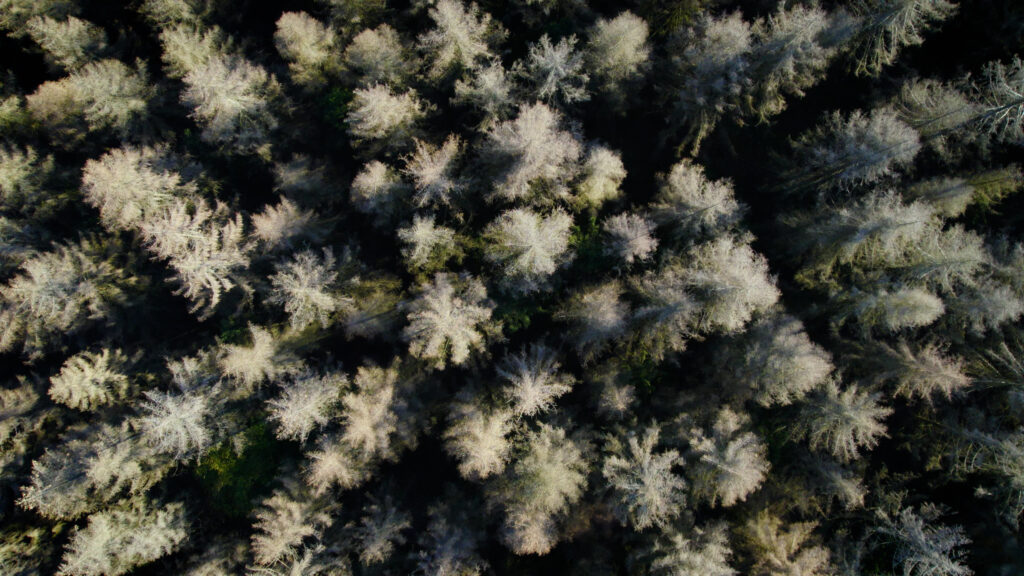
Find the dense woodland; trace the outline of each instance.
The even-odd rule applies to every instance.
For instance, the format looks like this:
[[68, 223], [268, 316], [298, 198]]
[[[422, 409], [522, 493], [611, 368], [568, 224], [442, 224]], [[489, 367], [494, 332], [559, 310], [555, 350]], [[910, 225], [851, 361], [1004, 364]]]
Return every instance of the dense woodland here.
[[297, 0], [0, 0], [0, 573], [7, 575], [422, 575], [945, 576], [1024, 574], [1024, 265], [1022, 180], [1024, 100], [1024, 4], [1018, 0], [514, 0]]

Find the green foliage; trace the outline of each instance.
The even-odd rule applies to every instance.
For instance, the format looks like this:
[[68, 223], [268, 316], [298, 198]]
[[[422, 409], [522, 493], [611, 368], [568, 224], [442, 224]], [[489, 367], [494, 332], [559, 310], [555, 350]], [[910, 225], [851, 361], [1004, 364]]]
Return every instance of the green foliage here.
[[535, 324], [545, 325], [551, 318], [551, 311], [546, 307], [550, 305], [541, 298], [531, 297], [502, 299], [494, 311], [494, 318], [502, 324], [504, 334], [510, 335], [529, 328]]
[[609, 268], [611, 263], [605, 251], [601, 236], [601, 230], [596, 211], [590, 210], [581, 218], [576, 219], [580, 222], [570, 227], [569, 245], [575, 254], [572, 269], [572, 274], [578, 274], [588, 277], [599, 274]]
[[684, 27], [693, 23], [705, 8], [709, 0], [643, 0], [638, 7], [638, 13], [650, 24], [653, 35], [663, 37], [669, 36]]
[[320, 102], [321, 116], [327, 125], [341, 132], [345, 131], [346, 125], [346, 117], [349, 112], [349, 106], [354, 96], [353, 90], [342, 86], [333, 86], [321, 96]]
[[289, 445], [276, 440], [269, 422], [259, 421], [242, 430], [236, 438], [226, 440], [219, 446], [209, 451], [197, 465], [194, 472], [205, 490], [207, 505], [219, 513], [231, 518], [240, 519], [246, 517], [258, 503], [261, 496], [268, 493], [274, 482], [279, 466]]

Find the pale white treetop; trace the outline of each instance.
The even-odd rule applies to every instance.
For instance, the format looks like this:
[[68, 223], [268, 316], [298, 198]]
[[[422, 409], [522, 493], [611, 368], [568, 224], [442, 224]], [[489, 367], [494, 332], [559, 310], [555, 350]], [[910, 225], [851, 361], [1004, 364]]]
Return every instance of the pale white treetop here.
[[321, 256], [310, 250], [297, 253], [290, 260], [278, 265], [276, 273], [270, 277], [271, 289], [268, 302], [283, 307], [289, 318], [289, 325], [294, 330], [301, 330], [311, 324], [317, 324], [322, 328], [326, 328], [330, 325], [333, 313], [350, 307], [355, 303], [349, 298], [344, 298], [335, 292], [338, 278], [337, 262], [330, 248], [325, 248]]
[[825, 219], [819, 213], [812, 222], [803, 227], [801, 234], [805, 239], [803, 244], [812, 249], [817, 266], [829, 267], [834, 260], [840, 263], [849, 263], [857, 259], [877, 262], [893, 259], [906, 248], [908, 244], [932, 229], [934, 210], [922, 202], [903, 203], [899, 194], [892, 191], [874, 191], [852, 203], [833, 209]]
[[462, 477], [471, 480], [482, 480], [502, 471], [510, 456], [511, 444], [507, 437], [513, 429], [513, 421], [511, 411], [485, 408], [477, 398], [454, 404], [451, 419], [452, 423], [444, 433], [446, 450], [457, 459], [459, 472]]
[[547, 103], [562, 104], [570, 104], [590, 100], [586, 87], [589, 77], [585, 70], [584, 55], [574, 49], [578, 39], [573, 35], [562, 39], [556, 44], [552, 44], [550, 37], [545, 33], [539, 41], [530, 45], [526, 64], [521, 73], [528, 78], [534, 87], [537, 98]]
[[277, 50], [288, 63], [290, 73], [293, 81], [300, 86], [311, 87], [321, 86], [340, 71], [340, 61], [338, 55], [338, 38], [333, 28], [322, 23], [305, 12], [284, 12], [278, 20], [274, 39]]
[[267, 137], [278, 124], [270, 105], [279, 96], [280, 88], [276, 79], [263, 68], [243, 58], [234, 56], [217, 55], [210, 58], [203, 64], [189, 71], [183, 78], [186, 87], [181, 96], [181, 101], [192, 109], [192, 117], [203, 127], [202, 138], [212, 144], [232, 144], [244, 149], [258, 149], [265, 146]]
[[125, 273], [106, 260], [102, 261], [92, 255], [88, 242], [80, 245], [62, 245], [49, 252], [41, 252], [24, 261], [18, 274], [0, 288], [0, 351], [8, 351], [21, 342], [27, 354], [39, 355], [57, 335], [73, 333], [91, 321], [101, 320], [107, 317], [112, 305], [124, 298], [120, 285]]
[[370, 478], [372, 471], [366, 458], [338, 437], [323, 438], [317, 449], [308, 453], [310, 464], [305, 480], [306, 484], [318, 495], [322, 495], [333, 487], [337, 487], [344, 490], [355, 488]]
[[315, 219], [314, 211], [302, 208], [289, 198], [282, 196], [276, 204], [268, 204], [262, 212], [252, 216], [253, 235], [257, 238], [268, 248], [273, 249], [290, 247], [296, 239], [312, 234], [312, 229]]
[[363, 514], [359, 523], [355, 528], [355, 537], [358, 542], [358, 550], [361, 563], [365, 566], [369, 566], [385, 562], [392, 556], [396, 547], [405, 544], [406, 540], [404, 533], [412, 526], [409, 514], [396, 508], [389, 497], [382, 502], [371, 496], [368, 503], [363, 507]]
[[518, 208], [504, 212], [485, 229], [485, 236], [488, 242], [485, 252], [486, 259], [502, 268], [506, 286], [516, 292], [529, 293], [541, 290], [553, 274], [572, 259], [573, 254], [569, 250], [569, 238], [572, 219], [570, 215], [559, 209], [546, 216], [527, 208]]
[[353, 380], [354, 389], [345, 393], [341, 399], [344, 430], [340, 438], [345, 444], [359, 451], [363, 458], [376, 458], [393, 459], [399, 446], [415, 441], [410, 437], [411, 423], [403, 420], [403, 412], [407, 410], [407, 405], [398, 388], [400, 386], [398, 369], [395, 365], [387, 368], [375, 366], [363, 366], [358, 369]]
[[588, 69], [603, 82], [605, 89], [618, 90], [622, 84], [636, 79], [642, 75], [647, 67], [650, 50], [648, 43], [649, 27], [643, 19], [628, 11], [624, 11], [612, 19], [599, 18], [589, 31], [586, 57], [589, 64]]
[[397, 236], [405, 245], [402, 249], [402, 253], [407, 262], [416, 267], [426, 267], [433, 256], [438, 253], [443, 253], [448, 249], [453, 248], [455, 243], [455, 231], [447, 227], [436, 225], [434, 216], [430, 215], [425, 217], [417, 214], [410, 225], [398, 230]]
[[529, 352], [524, 351], [515, 355], [507, 356], [497, 370], [497, 375], [506, 383], [503, 389], [504, 396], [510, 401], [514, 416], [532, 416], [548, 411], [553, 405], [557, 398], [571, 391], [576, 379], [572, 375], [561, 372], [556, 353], [545, 345], [530, 345]]
[[350, 195], [351, 201], [355, 208], [361, 212], [375, 215], [375, 222], [384, 223], [398, 211], [400, 203], [408, 188], [397, 171], [379, 160], [373, 160], [365, 165], [352, 182]]
[[172, 553], [188, 538], [188, 523], [182, 503], [172, 503], [159, 508], [142, 498], [135, 498], [117, 507], [91, 515], [88, 524], [81, 528], [74, 528], [58, 572], [59, 576], [121, 576], [140, 566]]
[[656, 358], [662, 358], [668, 352], [678, 352], [685, 349], [687, 341], [695, 334], [700, 306], [696, 299], [687, 292], [687, 284], [685, 272], [680, 266], [668, 266], [656, 272], [650, 271], [631, 282], [631, 290], [640, 297], [641, 303], [634, 313], [634, 320], [638, 323], [641, 336]]
[[395, 86], [401, 86], [415, 71], [416, 61], [404, 47], [398, 34], [389, 24], [381, 24], [376, 28], [363, 30], [354, 37], [344, 53], [345, 64], [350, 71], [358, 75], [359, 81], [362, 85], [371, 85], [379, 83]]
[[462, 140], [454, 134], [448, 137], [440, 147], [435, 146], [416, 139], [414, 152], [406, 160], [405, 172], [413, 183], [414, 190], [413, 201], [419, 207], [430, 205], [449, 205], [453, 196], [461, 193], [465, 187], [464, 183], [456, 174], [456, 164], [462, 148]]
[[754, 113], [762, 122], [782, 112], [786, 106], [786, 95], [802, 97], [805, 90], [819, 81], [824, 75], [830, 61], [836, 50], [829, 36], [834, 23], [828, 12], [817, 6], [796, 5], [788, 9], [781, 3], [779, 9], [764, 21], [758, 21], [753, 30], [757, 43], [752, 55], [754, 68], [758, 70], [757, 100], [754, 105]]
[[90, 130], [97, 131], [110, 130], [122, 136], [128, 136], [148, 115], [149, 103], [156, 91], [149, 83], [140, 62], [136, 70], [117, 60], [105, 59], [88, 63], [61, 80], [45, 82], [32, 94], [26, 97], [26, 105], [31, 114], [59, 136], [80, 137], [74, 131], [66, 132], [66, 125], [70, 119], [82, 117]]
[[728, 531], [725, 523], [717, 523], [703, 528], [694, 526], [689, 534], [673, 530], [668, 531], [666, 538], [657, 540], [653, 546], [651, 566], [653, 574], [660, 576], [734, 576], [739, 573], [729, 565], [729, 558], [733, 554], [729, 544]]
[[605, 251], [617, 259], [628, 265], [633, 263], [650, 259], [653, 255], [658, 245], [658, 240], [654, 235], [655, 223], [642, 216], [630, 213], [623, 213], [613, 216], [605, 221], [602, 228], [606, 238]]
[[848, 188], [856, 185], [873, 183], [910, 164], [921, 148], [920, 135], [890, 108], [876, 108], [867, 114], [857, 110], [845, 117], [838, 111], [829, 115], [821, 125], [796, 140], [795, 147], [797, 162], [795, 188], [800, 189], [806, 186]]
[[731, 183], [727, 180], [711, 180], [706, 177], [702, 167], [685, 158], [675, 165], [663, 181], [652, 207], [654, 216], [660, 223], [682, 238], [691, 238], [703, 235], [715, 236], [727, 231], [739, 222], [746, 208], [735, 199]]
[[472, 3], [467, 7], [459, 0], [438, 0], [428, 13], [434, 24], [434, 28], [419, 37], [419, 47], [426, 52], [432, 61], [429, 72], [431, 77], [436, 78], [442, 77], [454, 68], [475, 68], [479, 61], [490, 58], [491, 54], [487, 41], [489, 36], [493, 35], [491, 29], [494, 25], [489, 14], [480, 12], [476, 4]]
[[162, 477], [161, 464], [154, 463], [152, 449], [136, 439], [137, 434], [127, 422], [118, 427], [101, 424], [85, 429], [72, 429], [62, 442], [47, 449], [32, 462], [31, 480], [22, 488], [18, 506], [23, 509], [35, 511], [46, 519], [70, 521], [96, 511], [125, 496], [142, 494]]
[[141, 222], [158, 215], [161, 208], [175, 198], [190, 198], [196, 193], [195, 184], [184, 180], [178, 171], [174, 170], [175, 162], [166, 150], [147, 147], [139, 148], [128, 146], [109, 151], [97, 160], [88, 160], [83, 171], [82, 188], [87, 202], [100, 210], [101, 220], [106, 227], [115, 230], [135, 230]]
[[558, 542], [554, 518], [582, 496], [586, 483], [587, 463], [584, 457], [582, 446], [567, 436], [564, 429], [541, 424], [538, 429], [527, 433], [523, 449], [506, 472], [505, 482], [498, 497], [504, 505], [505, 513], [501, 536], [504, 543], [516, 554], [546, 554]]
[[222, 296], [236, 286], [248, 287], [240, 274], [249, 264], [248, 255], [253, 246], [245, 235], [242, 214], [231, 214], [227, 206], [219, 202], [211, 207], [206, 201], [199, 199], [190, 201], [176, 197], [152, 217], [139, 223], [140, 233], [146, 246], [157, 258], [166, 260], [175, 273], [171, 280], [181, 284], [177, 292], [192, 301], [191, 311], [203, 319], [209, 317], [219, 304]]
[[203, 68], [213, 59], [228, 56], [231, 52], [230, 41], [218, 27], [202, 28], [193, 25], [178, 23], [161, 31], [160, 39], [163, 50], [162, 59], [165, 65], [165, 73], [172, 78], [182, 79], [191, 72]]
[[409, 351], [411, 355], [432, 363], [434, 367], [442, 369], [448, 364], [461, 365], [468, 360], [471, 352], [483, 350], [485, 343], [482, 325], [491, 319], [493, 305], [487, 298], [486, 289], [480, 281], [470, 276], [458, 277], [444, 272], [435, 275], [431, 282], [422, 286], [419, 295], [409, 306], [409, 325], [403, 330], [403, 335], [409, 342]]
[[87, 63], [94, 60], [107, 49], [107, 37], [103, 29], [90, 22], [69, 15], [64, 21], [47, 16], [38, 16], [27, 22], [27, 29], [30, 36], [45, 51], [47, 60], [69, 72], [79, 69]]
[[749, 244], [740, 242], [729, 236], [724, 236], [699, 246], [691, 252], [684, 274], [686, 285], [701, 303], [697, 324], [701, 331], [738, 332], [756, 314], [766, 310], [777, 302], [780, 293], [769, 273], [767, 261], [763, 255], [755, 253]]
[[878, 75], [882, 69], [895, 61], [901, 49], [907, 46], [920, 45], [924, 40], [923, 33], [933, 25], [952, 16], [957, 11], [957, 4], [946, 0], [878, 0], [861, 5], [858, 15], [862, 18], [860, 29], [856, 36], [857, 44], [854, 49], [854, 72], [859, 75]]
[[376, 141], [386, 145], [397, 145], [407, 140], [413, 135], [414, 125], [424, 114], [424, 106], [412, 90], [397, 95], [389, 86], [382, 84], [375, 84], [369, 87], [356, 89], [346, 119], [349, 133], [357, 145], [370, 141]]
[[893, 559], [894, 565], [901, 565], [906, 576], [928, 576], [932, 575], [955, 576], [970, 576], [975, 573], [963, 562], [965, 551], [957, 549], [972, 544], [961, 525], [950, 526], [938, 523], [939, 509], [931, 504], [923, 504], [917, 513], [910, 507], [901, 510], [898, 518], [894, 520], [886, 518], [878, 529], [896, 542], [896, 553]]
[[456, 81], [453, 103], [472, 106], [493, 118], [505, 118], [515, 102], [512, 92], [513, 85], [500, 61], [495, 59], [489, 65], [476, 69], [468, 80], [460, 79]]
[[568, 321], [572, 324], [571, 336], [575, 343], [578, 352], [588, 360], [602, 349], [610, 342], [622, 336], [628, 328], [630, 316], [629, 306], [621, 299], [623, 291], [621, 284], [616, 281], [609, 281], [598, 285], [585, 288], [571, 296], [567, 304], [556, 316], [560, 319]]
[[936, 396], [949, 400], [955, 395], [962, 393], [973, 381], [966, 373], [966, 364], [962, 358], [947, 355], [941, 347], [933, 343], [912, 347], [906, 340], [900, 340], [894, 348], [882, 343], [879, 348], [881, 358], [875, 357], [877, 361], [881, 361], [886, 369], [879, 377], [895, 380], [895, 394], [910, 399], [919, 399], [931, 403]]
[[742, 430], [750, 423], [749, 417], [726, 407], [720, 411], [710, 432], [706, 434], [700, 429], [692, 431], [691, 452], [698, 459], [692, 464], [693, 494], [706, 500], [713, 506], [728, 507], [745, 500], [749, 494], [758, 488], [765, 478], [770, 466], [766, 458], [767, 449], [764, 443], [754, 432]]
[[221, 344], [217, 363], [222, 374], [234, 379], [248, 389], [254, 388], [268, 380], [272, 380], [290, 371], [293, 367], [286, 357], [277, 338], [268, 329], [249, 323], [251, 341], [248, 345], [234, 344]]
[[622, 161], [620, 154], [602, 145], [596, 145], [590, 147], [585, 161], [581, 169], [581, 179], [577, 187], [579, 197], [588, 203], [598, 207], [608, 201], [616, 199], [622, 195], [620, 187], [627, 174]]
[[753, 42], [753, 36], [749, 25], [738, 10], [721, 16], [709, 16], [700, 21], [682, 55], [674, 59], [680, 69], [678, 78], [673, 85], [673, 111], [669, 122], [686, 128], [683, 145], [696, 155], [702, 142], [725, 115], [740, 113], [738, 100], [750, 85], [750, 53]]
[[851, 316], [856, 319], [863, 336], [868, 336], [874, 330], [886, 333], [894, 333], [904, 329], [921, 327], [930, 325], [947, 311], [943, 300], [925, 288], [897, 286], [892, 289], [881, 288], [873, 292], [856, 292], [841, 304], [841, 309], [836, 321], [841, 323]]
[[256, 514], [255, 531], [252, 537], [252, 546], [255, 560], [258, 564], [266, 566], [293, 559], [301, 553], [304, 539], [312, 537], [319, 537], [323, 529], [329, 527], [333, 522], [328, 508], [316, 499], [309, 497], [291, 485], [284, 489], [275, 491], [272, 496], [266, 499]]
[[545, 196], [562, 197], [569, 195], [564, 183], [576, 172], [575, 164], [582, 153], [582, 148], [574, 135], [559, 128], [561, 120], [559, 114], [543, 103], [538, 102], [529, 106], [521, 106], [516, 119], [498, 123], [487, 131], [487, 147], [490, 154], [506, 165], [503, 175], [496, 182], [493, 197], [514, 200], [528, 198], [537, 186]]
[[745, 338], [745, 342], [736, 355], [728, 360], [729, 366], [723, 369], [730, 371], [735, 385], [750, 390], [753, 400], [763, 406], [779, 405], [784, 406], [803, 398], [806, 394], [824, 383], [834, 370], [829, 352], [811, 341], [799, 320], [789, 315], [783, 315], [762, 320], [752, 326]]
[[766, 512], [762, 512], [744, 526], [745, 537], [755, 552], [756, 561], [753, 574], [760, 576], [774, 576], [780, 574], [789, 574], [805, 576], [828, 576], [835, 573], [830, 564], [830, 554], [826, 547], [809, 545], [809, 541], [816, 526], [814, 522], [793, 523], [783, 527], [782, 520]]
[[139, 417], [139, 425], [145, 439], [157, 452], [171, 454], [176, 460], [184, 460], [199, 456], [212, 443], [211, 424], [208, 420], [212, 416], [211, 412], [210, 399], [204, 391], [185, 391], [174, 393], [155, 391], [146, 391], [146, 400], [143, 404], [143, 415]]
[[997, 61], [986, 65], [983, 70], [984, 82], [979, 89], [984, 108], [978, 119], [979, 125], [998, 141], [1013, 144], [1024, 144], [1024, 60], [1015, 56], [1007, 65]]
[[42, 157], [30, 146], [20, 149], [14, 146], [0, 145], [0, 199], [6, 208], [12, 210], [20, 209], [27, 212], [36, 209], [42, 209], [56, 202], [49, 197], [53, 194], [48, 190], [46, 185], [49, 176], [54, 173], [56, 165], [53, 156], [49, 155]]
[[631, 434], [626, 439], [626, 446], [618, 438], [610, 443], [610, 453], [604, 461], [602, 472], [614, 492], [616, 514], [625, 525], [628, 520], [636, 531], [642, 531], [652, 526], [667, 527], [672, 519], [679, 515], [685, 500], [685, 481], [672, 470], [683, 465], [683, 459], [677, 450], [664, 450], [654, 453], [659, 441], [659, 430], [656, 425], [645, 429], [641, 435]]
[[806, 399], [801, 412], [801, 417], [793, 430], [797, 435], [806, 436], [812, 449], [825, 450], [841, 462], [848, 462], [861, 457], [861, 450], [872, 450], [882, 437], [886, 436], [886, 427], [883, 421], [892, 413], [892, 409], [881, 404], [882, 394], [875, 392], [860, 391], [856, 383], [841, 389], [836, 379], [830, 379], [822, 385], [819, 391]]
[[314, 430], [326, 426], [332, 416], [339, 401], [341, 392], [348, 384], [348, 379], [342, 372], [331, 372], [320, 375], [307, 370], [285, 383], [280, 394], [267, 402], [271, 419], [277, 423], [276, 436], [281, 439], [304, 442]]
[[87, 351], [72, 356], [64, 363], [59, 373], [50, 379], [49, 396], [56, 402], [81, 410], [94, 410], [102, 406], [114, 404], [123, 400], [127, 395], [130, 384], [129, 377], [124, 373], [128, 358], [118, 349], [112, 350], [105, 348], [98, 353]]
[[0, 28], [13, 38], [20, 38], [27, 32], [26, 24], [35, 17], [46, 16], [56, 19], [61, 19], [79, 13], [80, 7], [75, 0], [0, 0]]

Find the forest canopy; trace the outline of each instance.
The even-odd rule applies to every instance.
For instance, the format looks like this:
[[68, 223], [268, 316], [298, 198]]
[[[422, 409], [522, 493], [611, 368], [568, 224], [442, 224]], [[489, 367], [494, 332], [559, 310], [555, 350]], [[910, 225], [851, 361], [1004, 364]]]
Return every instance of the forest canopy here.
[[948, 576], [1024, 574], [1024, 29], [1024, 4], [1016, 0], [343, 0], [0, 0], [0, 573], [12, 576], [228, 575], [275, 576], [421, 575]]

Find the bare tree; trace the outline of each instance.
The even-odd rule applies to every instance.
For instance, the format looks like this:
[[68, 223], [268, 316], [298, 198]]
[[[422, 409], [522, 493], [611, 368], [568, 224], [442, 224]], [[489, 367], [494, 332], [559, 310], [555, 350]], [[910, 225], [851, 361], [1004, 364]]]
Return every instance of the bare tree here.
[[147, 399], [142, 406], [144, 414], [139, 418], [139, 426], [145, 439], [157, 452], [170, 454], [177, 460], [185, 460], [200, 456], [210, 445], [212, 440], [212, 431], [210, 398], [207, 392], [200, 390], [169, 393], [148, 390], [145, 394]]
[[756, 561], [753, 574], [760, 576], [773, 576], [779, 574], [796, 574], [810, 576], [826, 576], [834, 573], [830, 564], [829, 552], [825, 547], [809, 545], [809, 540], [817, 524], [810, 522], [788, 524], [784, 529], [781, 519], [763, 511], [744, 526], [745, 537], [755, 554]]
[[672, 530], [668, 531], [664, 538], [657, 540], [649, 552], [651, 559], [650, 566], [653, 574], [661, 576], [735, 576], [738, 572], [731, 567], [728, 562], [732, 552], [729, 546], [726, 524], [718, 523], [703, 528], [695, 527], [688, 533]]
[[546, 411], [552, 407], [556, 399], [570, 391], [576, 380], [570, 375], [560, 372], [555, 352], [546, 346], [534, 344], [528, 350], [516, 355], [508, 356], [497, 369], [498, 376], [507, 383], [503, 391], [512, 406], [513, 414], [517, 416], [533, 416]]
[[938, 574], [953, 576], [970, 576], [974, 572], [962, 562], [963, 552], [956, 549], [971, 543], [960, 526], [929, 525], [937, 520], [940, 514], [934, 505], [924, 504], [917, 513], [909, 507], [902, 510], [896, 520], [884, 518], [884, 524], [878, 529], [897, 542], [897, 550], [893, 562], [902, 566], [905, 576], [924, 576]]
[[419, 47], [426, 52], [432, 61], [429, 72], [432, 77], [437, 78], [445, 75], [455, 69], [464, 68], [471, 69], [476, 67], [479, 61], [489, 59], [491, 54], [488, 42], [499, 40], [503, 34], [487, 13], [481, 13], [475, 3], [466, 6], [459, 0], [440, 0], [427, 12], [436, 25], [433, 29], [419, 37]]
[[787, 315], [762, 320], [752, 326], [735, 354], [731, 354], [724, 360], [727, 364], [722, 370], [733, 385], [742, 388], [739, 392], [744, 395], [749, 392], [754, 400], [763, 406], [778, 405], [788, 405], [803, 398], [807, 393], [823, 384], [833, 372], [831, 356], [823, 349], [811, 341], [799, 320]]
[[321, 257], [309, 250], [298, 253], [290, 260], [278, 265], [276, 274], [270, 277], [272, 290], [267, 302], [283, 306], [289, 318], [289, 325], [294, 330], [301, 330], [313, 323], [327, 329], [332, 320], [332, 314], [352, 307], [353, 301], [335, 292], [338, 282], [337, 262], [331, 249], [325, 248]]
[[586, 88], [589, 77], [584, 69], [584, 55], [575, 50], [577, 39], [574, 35], [562, 39], [556, 44], [552, 44], [550, 37], [545, 33], [538, 42], [530, 45], [526, 64], [520, 73], [528, 79], [533, 86], [537, 97], [547, 103], [566, 105], [589, 100], [589, 95]]
[[51, 386], [48, 394], [55, 401], [80, 410], [95, 410], [102, 406], [114, 404], [124, 400], [128, 392], [130, 384], [128, 376], [124, 373], [128, 358], [118, 349], [112, 350], [105, 348], [97, 353], [85, 351], [69, 358], [61, 368], [60, 373], [50, 378]]
[[576, 138], [570, 133], [559, 129], [561, 119], [557, 112], [539, 102], [529, 106], [520, 106], [517, 118], [496, 124], [487, 131], [487, 152], [494, 160], [505, 164], [504, 174], [496, 181], [493, 197], [514, 200], [528, 198], [533, 195], [558, 198], [568, 196], [565, 184], [575, 170], [574, 165], [582, 153], [582, 148]]
[[504, 212], [486, 228], [485, 236], [488, 241], [485, 254], [488, 260], [502, 267], [504, 285], [514, 292], [525, 293], [536, 292], [546, 287], [548, 280], [558, 268], [567, 264], [573, 258], [569, 248], [569, 236], [572, 219], [565, 211], [557, 210], [546, 216], [529, 209], [520, 208]]
[[619, 153], [601, 145], [593, 145], [589, 149], [581, 170], [581, 179], [577, 187], [580, 198], [591, 205], [599, 206], [608, 201], [616, 199], [621, 196], [620, 187], [627, 174]]
[[886, 427], [883, 422], [893, 410], [880, 404], [881, 394], [860, 391], [856, 385], [850, 385], [841, 390], [836, 380], [830, 378], [816, 394], [809, 396], [802, 408], [800, 419], [793, 430], [799, 436], [806, 436], [812, 449], [824, 449], [843, 463], [859, 458], [861, 449], [873, 450], [881, 437], [886, 436]]
[[659, 442], [659, 428], [655, 425], [644, 430], [642, 435], [630, 434], [624, 446], [621, 439], [611, 438], [606, 449], [609, 453], [604, 462], [602, 473], [613, 490], [616, 513], [624, 524], [629, 521], [638, 532], [653, 526], [661, 528], [668, 526], [671, 520], [679, 515], [685, 500], [684, 490], [686, 485], [683, 479], [672, 471], [673, 467], [682, 466], [683, 460], [677, 450], [663, 450], [656, 454], [655, 449]]
[[759, 487], [771, 466], [766, 458], [766, 447], [762, 440], [753, 432], [741, 430], [749, 424], [749, 417], [725, 407], [718, 414], [710, 433], [699, 430], [692, 430], [691, 453], [698, 459], [693, 463], [691, 475], [694, 495], [709, 502], [713, 506], [720, 505], [728, 507], [745, 500], [747, 496]]
[[103, 29], [88, 21], [70, 15], [64, 20], [55, 19], [49, 16], [38, 16], [31, 19], [27, 24], [28, 33], [37, 44], [43, 49], [49, 62], [70, 72], [80, 69], [86, 64], [96, 59], [107, 50], [107, 37]]
[[389, 86], [382, 84], [375, 84], [369, 87], [356, 89], [346, 119], [349, 133], [357, 146], [364, 147], [371, 151], [381, 148], [402, 147], [415, 132], [415, 124], [424, 114], [424, 106], [412, 90], [396, 95]]
[[591, 359], [609, 344], [622, 336], [628, 330], [629, 307], [621, 298], [623, 292], [621, 284], [615, 281], [609, 281], [596, 286], [585, 288], [572, 295], [557, 313], [556, 318], [571, 323], [570, 335], [576, 346], [578, 352], [587, 360]]
[[872, 0], [862, 5], [860, 10], [861, 26], [855, 38], [857, 44], [854, 51], [855, 63], [855, 73], [859, 75], [878, 75], [884, 67], [893, 63], [903, 47], [921, 44], [924, 40], [922, 33], [934, 23], [947, 19], [956, 11], [957, 5], [946, 0]]
[[507, 437], [513, 428], [512, 415], [509, 411], [501, 409], [492, 409], [482, 405], [479, 399], [471, 398], [458, 402], [452, 407], [451, 424], [445, 433], [446, 450], [459, 460], [458, 468], [460, 473], [466, 479], [481, 480], [501, 472], [509, 458], [511, 445]]
[[277, 424], [277, 436], [282, 439], [295, 440], [304, 443], [312, 431], [324, 428], [336, 413], [342, 390], [348, 386], [348, 377], [342, 372], [329, 372], [322, 374], [309, 371], [299, 374], [284, 384], [281, 394], [267, 402], [271, 417]]
[[581, 447], [566, 435], [565, 430], [543, 424], [536, 430], [528, 433], [523, 450], [515, 459], [498, 489], [497, 498], [505, 507], [502, 535], [503, 542], [516, 554], [546, 554], [558, 540], [554, 519], [556, 515], [563, 512], [581, 496], [586, 483], [587, 466]]
[[405, 543], [406, 539], [403, 533], [411, 527], [411, 520], [409, 515], [395, 507], [388, 496], [382, 500], [372, 497], [363, 509], [363, 515], [355, 529], [355, 536], [358, 542], [358, 549], [360, 561], [367, 566], [387, 561], [393, 554], [396, 547]]
[[623, 97], [622, 91], [626, 86], [642, 77], [649, 65], [650, 48], [648, 44], [649, 27], [643, 19], [628, 11], [624, 11], [611, 19], [599, 18], [589, 30], [586, 57], [589, 68], [601, 85], [601, 89], [613, 97]]
[[405, 173], [411, 178], [415, 189], [413, 200], [420, 208], [430, 204], [450, 204], [453, 196], [461, 193], [465, 187], [465, 182], [456, 176], [456, 163], [462, 147], [462, 142], [458, 136], [451, 134], [439, 148], [435, 146], [416, 140], [414, 153], [406, 159]]
[[710, 180], [705, 176], [703, 167], [685, 159], [674, 165], [668, 176], [664, 178], [652, 207], [655, 219], [678, 237], [691, 241], [700, 236], [717, 236], [737, 226], [746, 208], [735, 199], [731, 183], [727, 180]]
[[21, 272], [0, 288], [0, 351], [8, 351], [20, 344], [27, 355], [38, 356], [61, 335], [73, 334], [90, 323], [106, 318], [115, 304], [124, 301], [123, 287], [127, 284], [126, 273], [109, 261], [98, 257], [96, 247], [84, 241], [78, 245], [57, 246], [52, 252], [42, 252], [26, 260], [21, 267]]
[[261, 565], [268, 566], [295, 558], [303, 552], [303, 544], [309, 539], [319, 538], [323, 529], [329, 527], [333, 522], [330, 513], [330, 507], [306, 494], [297, 486], [287, 485], [284, 489], [275, 491], [273, 495], [266, 499], [256, 514], [255, 532], [252, 537], [252, 546], [256, 562]]
[[628, 213], [623, 213], [612, 217], [605, 221], [602, 228], [607, 240], [606, 251], [628, 265], [636, 262], [650, 259], [657, 248], [658, 241], [654, 234], [655, 223], [643, 217]]
[[409, 342], [409, 352], [414, 356], [430, 362], [437, 368], [444, 368], [447, 363], [459, 365], [467, 361], [471, 352], [483, 350], [485, 342], [486, 323], [491, 319], [493, 306], [487, 298], [486, 290], [481, 282], [470, 276], [459, 277], [451, 274], [436, 274], [432, 282], [421, 287], [419, 297], [409, 305], [409, 324], [402, 333]]
[[308, 88], [320, 87], [339, 73], [341, 64], [338, 55], [338, 39], [333, 28], [320, 22], [305, 12], [284, 12], [278, 20], [274, 39], [277, 50], [288, 63], [292, 79], [296, 84]]
[[188, 537], [188, 524], [182, 503], [172, 503], [159, 508], [141, 498], [136, 498], [123, 505], [91, 516], [85, 528], [76, 528], [73, 532], [58, 573], [62, 576], [119, 576], [127, 573], [136, 567], [146, 564], [174, 552]]
[[365, 29], [353, 38], [343, 55], [346, 68], [358, 77], [361, 85], [371, 85], [379, 83], [395, 86], [403, 86], [415, 72], [417, 61], [404, 46], [397, 32], [392, 27], [385, 23], [373, 29]]

